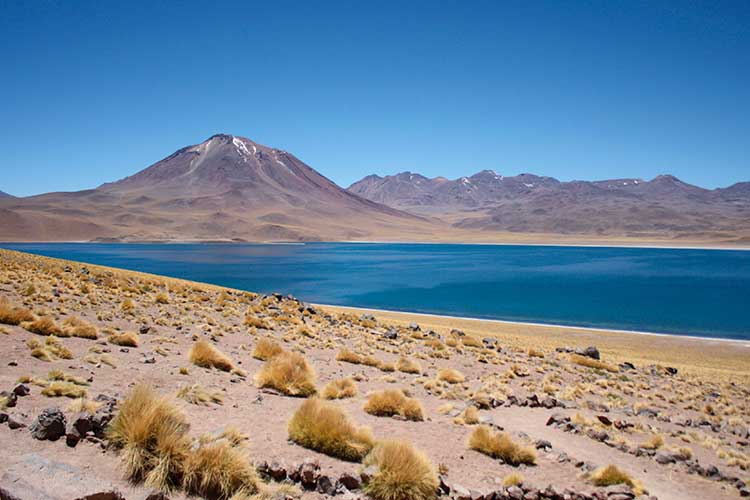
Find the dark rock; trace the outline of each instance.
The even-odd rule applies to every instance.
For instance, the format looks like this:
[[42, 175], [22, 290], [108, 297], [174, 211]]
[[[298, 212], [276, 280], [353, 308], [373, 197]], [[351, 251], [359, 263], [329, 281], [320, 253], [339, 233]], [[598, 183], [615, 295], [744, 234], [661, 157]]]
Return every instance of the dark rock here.
[[305, 460], [301, 465], [299, 471], [299, 479], [303, 487], [311, 490], [316, 488], [319, 475], [320, 467], [316, 461], [310, 460]]
[[633, 370], [635, 369], [635, 366], [630, 362], [624, 362], [619, 364], [619, 368], [624, 371]]
[[606, 416], [602, 415], [597, 415], [596, 417], [603, 425], [608, 426], [612, 426], [613, 422]]
[[547, 450], [552, 449], [552, 445], [548, 440], [540, 439], [535, 442], [535, 445], [536, 449], [540, 449]]
[[283, 481], [287, 476], [287, 468], [285, 463], [281, 461], [274, 460], [267, 466], [267, 474], [277, 482]]
[[150, 326], [146, 325], [142, 325], [139, 329], [139, 333], [143, 335], [147, 334], [150, 332], [151, 328]]
[[419, 325], [417, 323], [413, 322], [409, 324], [408, 328], [413, 331], [420, 331], [421, 329]]
[[549, 417], [546, 423], [547, 426], [553, 425], [557, 425], [570, 422], [570, 417], [560, 413], [555, 413]]
[[27, 385], [23, 384], [19, 384], [14, 387], [14, 388], [12, 392], [17, 396], [21, 397], [26, 396], [30, 394], [30, 389]]
[[673, 453], [666, 451], [658, 451], [654, 457], [657, 463], [664, 464], [668, 464], [675, 463], [676, 459]]
[[673, 367], [665, 367], [665, 370], [668, 375], [673, 376], [677, 374], [678, 373], [678, 369]]
[[584, 349], [582, 354], [587, 357], [598, 360], [600, 359], [600, 354], [598, 350], [595, 346], [590, 346], [585, 349]]
[[319, 475], [317, 482], [316, 491], [323, 494], [331, 496], [334, 495], [336, 490], [333, 481], [326, 475]]
[[65, 435], [66, 427], [66, 420], [62, 411], [58, 408], [48, 408], [43, 410], [29, 428], [33, 438], [41, 440], [56, 440]]
[[9, 416], [8, 414], [4, 412], [0, 412], [0, 424], [2, 424], [8, 421]]
[[345, 472], [338, 477], [337, 483], [342, 485], [349, 490], [358, 490], [361, 486], [361, 482], [359, 478], [352, 474]]

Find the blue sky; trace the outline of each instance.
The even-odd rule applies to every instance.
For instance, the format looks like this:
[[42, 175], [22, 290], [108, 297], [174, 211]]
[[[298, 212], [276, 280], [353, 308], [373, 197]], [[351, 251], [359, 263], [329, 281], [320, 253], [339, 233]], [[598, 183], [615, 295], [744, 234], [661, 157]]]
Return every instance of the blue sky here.
[[454, 178], [487, 168], [509, 175], [528, 171], [565, 180], [655, 176], [664, 172], [710, 188], [750, 179], [750, 2], [681, 1], [478, 2], [198, 2], [30, 1], [0, 0], [0, 96], [0, 189], [17, 195], [87, 188], [132, 174], [178, 149], [224, 131], [289, 151], [343, 186], [371, 173], [386, 174], [406, 170]]

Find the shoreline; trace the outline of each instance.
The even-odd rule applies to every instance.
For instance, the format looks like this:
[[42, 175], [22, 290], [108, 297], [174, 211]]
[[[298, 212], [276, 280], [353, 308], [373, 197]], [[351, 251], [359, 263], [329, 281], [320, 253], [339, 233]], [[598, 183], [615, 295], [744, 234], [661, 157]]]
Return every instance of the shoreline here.
[[469, 316], [457, 316], [445, 314], [427, 313], [408, 311], [337, 305], [333, 304], [311, 303], [322, 308], [348, 310], [390, 314], [451, 320], [484, 322], [500, 325], [506, 325], [550, 328], [562, 330], [572, 330], [630, 335], [640, 335], [662, 337], [696, 341], [713, 341], [733, 343], [743, 347], [750, 348], [750, 339], [740, 339], [717, 337], [703, 337], [695, 335], [654, 332], [608, 328], [569, 325], [550, 323], [530, 322], [473, 317]]
[[[378, 320], [385, 325], [404, 326], [416, 321], [423, 330], [432, 329], [444, 335], [454, 328], [481, 338], [488, 337], [496, 338], [506, 348], [516, 351], [524, 351], [532, 348], [553, 351], [559, 347], [583, 348], [593, 345], [599, 349], [605, 360], [626, 360], [642, 366], [660, 365], [678, 367], [683, 373], [745, 383], [750, 383], [750, 359], [747, 342], [734, 339], [720, 339], [641, 332], [616, 331], [603, 329], [468, 318], [330, 305], [320, 305], [321, 312], [334, 314], [370, 312], [377, 315]], [[45, 265], [65, 265], [84, 266], [124, 276], [136, 276], [147, 277], [167, 283], [179, 283], [217, 290], [226, 290], [236, 293], [254, 293], [235, 288], [156, 274], [45, 256], [7, 249], [0, 249], [0, 257], [11, 254], [15, 260], [22, 259], [28, 266]]]
[[653, 241], [644, 243], [619, 241], [597, 243], [579, 242], [553, 242], [479, 241], [462, 241], [438, 240], [434, 241], [388, 240], [344, 240], [322, 241], [244, 241], [213, 239], [208, 240], [178, 239], [162, 240], [99, 241], [85, 240], [52, 240], [30, 241], [0, 241], [0, 245], [67, 244], [96, 244], [100, 245], [127, 244], [139, 245], [144, 244], [212, 244], [235, 245], [296, 245], [319, 244], [394, 244], [417, 245], [452, 245], [475, 246], [522, 246], [549, 247], [639, 249], [699, 250], [724, 251], [750, 251], [750, 245], [744, 244], [737, 245], [731, 244], [709, 244], [703, 245], [692, 243], [684, 245], [677, 245], [672, 242], [666, 242], [662, 244]]

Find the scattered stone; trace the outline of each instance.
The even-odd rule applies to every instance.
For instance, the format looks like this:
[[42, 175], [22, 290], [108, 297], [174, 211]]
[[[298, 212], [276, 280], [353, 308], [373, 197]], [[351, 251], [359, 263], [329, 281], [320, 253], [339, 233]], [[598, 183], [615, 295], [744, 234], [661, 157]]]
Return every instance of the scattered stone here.
[[603, 425], [608, 426], [608, 427], [613, 425], [613, 423], [607, 416], [601, 415], [597, 415], [596, 417]]
[[34, 438], [40, 440], [56, 440], [65, 435], [66, 427], [66, 420], [64, 414], [59, 408], [54, 407], [43, 410], [32, 424], [29, 430]]
[[26, 396], [30, 394], [30, 389], [27, 385], [23, 384], [19, 384], [14, 387], [14, 388], [12, 392], [17, 396], [21, 397]]
[[6, 400], [5, 406], [9, 408], [15, 407], [17, 402], [17, 396], [15, 392], [9, 391], [0, 391], [0, 398], [5, 398]]

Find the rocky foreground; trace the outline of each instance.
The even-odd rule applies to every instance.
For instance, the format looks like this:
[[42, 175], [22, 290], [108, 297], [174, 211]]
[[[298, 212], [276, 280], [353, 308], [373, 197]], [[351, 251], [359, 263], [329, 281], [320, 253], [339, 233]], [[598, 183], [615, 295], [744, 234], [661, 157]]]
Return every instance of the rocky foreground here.
[[[684, 369], [682, 365], [651, 364], [607, 354], [591, 345], [523, 346], [493, 335], [380, 321], [376, 315], [328, 311], [282, 295], [265, 296], [201, 284], [0, 250], [0, 449], [0, 499], [177, 499], [191, 496], [209, 498], [366, 498], [398, 500], [445, 497], [459, 499], [710, 499], [748, 496], [750, 393], [746, 370], [720, 378]], [[134, 447], [128, 426], [157, 407], [175, 421], [171, 456], [148, 439]], [[209, 450], [232, 458], [231, 466], [244, 474], [242, 481], [213, 481], [206, 470], [219, 471], [213, 463], [194, 464]], [[135, 395], [153, 399], [138, 412], [132, 412]], [[168, 463], [160, 476], [151, 458]], [[150, 459], [134, 462], [134, 450]]]

